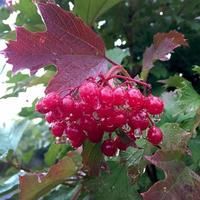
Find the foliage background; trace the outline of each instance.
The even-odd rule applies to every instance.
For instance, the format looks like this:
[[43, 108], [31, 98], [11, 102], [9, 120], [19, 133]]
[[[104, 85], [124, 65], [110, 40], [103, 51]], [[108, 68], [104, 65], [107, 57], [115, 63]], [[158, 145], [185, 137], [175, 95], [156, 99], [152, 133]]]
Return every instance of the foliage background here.
[[[200, 4], [199, 0], [161, 0], [157, 1], [151, 0], [113, 0], [106, 3], [102, 0], [96, 1], [85, 0], [84, 3], [80, 0], [69, 1], [67, 0], [55, 0], [59, 5], [66, 10], [70, 10], [73, 6], [73, 12], [83, 18], [87, 24], [91, 26], [104, 40], [107, 50], [107, 55], [115, 61], [123, 64], [133, 77], [141, 73], [142, 69], [142, 61], [143, 53], [146, 47], [150, 46], [153, 40], [153, 35], [159, 32], [168, 32], [174, 29], [183, 33], [188, 40], [189, 48], [179, 48], [171, 56], [170, 61], [164, 62], [156, 62], [153, 68], [149, 71], [148, 82], [152, 84], [154, 94], [160, 96], [164, 99], [166, 106], [164, 115], [158, 125], [166, 132], [167, 143], [163, 148], [173, 152], [173, 150], [185, 151], [188, 144], [192, 156], [181, 156], [181, 161], [188, 170], [194, 170], [198, 175], [200, 172], [200, 155], [199, 151], [200, 139], [200, 132], [198, 126], [200, 122], [200, 98], [199, 94], [200, 90], [200, 46]], [[19, 191], [18, 188], [19, 181], [18, 176], [23, 174], [27, 171], [45, 171], [72, 150], [70, 146], [66, 145], [55, 145], [47, 126], [44, 122], [42, 116], [34, 111], [34, 105], [38, 99], [36, 98], [30, 107], [23, 107], [18, 114], [19, 116], [12, 126], [0, 128], [0, 199], [17, 199]], [[163, 171], [153, 165], [147, 165], [146, 161], [143, 157], [144, 152], [134, 150], [130, 151], [120, 157], [133, 156], [128, 162], [128, 170], [132, 179], [133, 184], [130, 191], [126, 191], [122, 186], [127, 184], [126, 175], [127, 172], [122, 170], [116, 162], [116, 160], [110, 159], [109, 166], [113, 172], [111, 176], [107, 177], [103, 175], [98, 182], [95, 178], [86, 180], [84, 183], [91, 191], [89, 193], [85, 191], [79, 195], [79, 199], [87, 199], [95, 189], [96, 196], [91, 197], [94, 199], [102, 199], [108, 197], [123, 199], [132, 199], [141, 198], [137, 192], [141, 193], [147, 191], [151, 185], [164, 177]], [[20, 0], [18, 4], [10, 5], [3, 1], [0, 1], [1, 5], [0, 12], [0, 37], [4, 40], [15, 39], [15, 32], [13, 28], [2, 22], [14, 12], [18, 12], [14, 26], [23, 26], [32, 31], [41, 31], [45, 29], [42, 21], [37, 12], [36, 6], [29, 0]], [[44, 71], [31, 77], [25, 72], [20, 72], [14, 75], [9, 71], [7, 67], [2, 67], [2, 73], [7, 74], [6, 82], [7, 90], [4, 95], [1, 92], [1, 99], [6, 99], [8, 102], [11, 97], [17, 97], [31, 88], [40, 85], [46, 86], [49, 80], [55, 73], [55, 68], [52, 66], [47, 66]], [[63, 185], [48, 192], [44, 199], [72, 199], [80, 189], [81, 182], [70, 185]], [[187, 138], [183, 133], [188, 132], [193, 135], [187, 145]], [[177, 139], [177, 142], [174, 146], [167, 147], [167, 145]], [[185, 145], [180, 147], [176, 144], [182, 140]], [[156, 150], [152, 147], [150, 151], [144, 154], [150, 154]], [[122, 174], [118, 181], [116, 178], [120, 171]], [[113, 184], [115, 188], [112, 193], [108, 188], [112, 188]], [[139, 145], [149, 146], [142, 141]], [[78, 163], [81, 157], [77, 155]], [[179, 180], [178, 183], [182, 182], [184, 180]], [[1, 112], [2, 117], [5, 114]], [[122, 196], [127, 194], [131, 196]], [[100, 189], [96, 192], [97, 187]]]

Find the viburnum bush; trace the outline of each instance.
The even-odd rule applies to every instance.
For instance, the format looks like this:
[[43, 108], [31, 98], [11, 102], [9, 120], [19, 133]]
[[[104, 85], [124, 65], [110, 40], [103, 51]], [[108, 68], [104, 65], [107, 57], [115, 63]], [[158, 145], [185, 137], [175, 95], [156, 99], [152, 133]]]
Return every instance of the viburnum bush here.
[[[158, 33], [154, 36], [152, 45], [144, 51], [141, 72], [136, 77], [128, 70], [127, 63], [120, 64], [122, 59], [116, 61], [107, 55], [103, 40], [94, 30], [94, 20], [107, 10], [102, 10], [106, 4], [108, 9], [118, 3], [118, 1], [111, 1], [100, 3], [103, 1], [75, 1], [75, 14], [64, 10], [52, 1], [48, 3], [44, 1], [35, 1], [40, 14], [46, 26], [46, 31], [40, 32], [32, 32], [21, 26], [16, 27], [16, 40], [10, 40], [6, 48], [1, 52], [7, 58], [7, 62], [13, 65], [13, 72], [29, 68], [32, 78], [21, 75], [29, 86], [40, 82], [40, 77], [33, 75], [40, 69], [46, 66], [47, 72], [43, 77], [48, 79], [44, 97], [34, 102], [33, 110], [27, 109], [34, 117], [29, 119], [40, 118], [44, 119], [37, 126], [45, 125], [45, 132], [49, 129], [48, 135], [44, 134], [38, 139], [37, 130], [35, 140], [41, 140], [38, 146], [42, 143], [49, 149], [45, 149], [45, 172], [38, 172], [39, 167], [28, 169], [7, 159], [6, 164], [10, 164], [16, 168], [24, 170], [27, 174], [20, 174], [19, 193], [22, 200], [40, 199], [110, 199], [127, 199], [164, 200], [173, 199], [178, 200], [199, 199], [200, 186], [200, 177], [184, 161], [193, 155], [188, 147], [188, 142], [194, 134], [199, 124], [199, 110], [200, 104], [199, 95], [185, 79], [180, 76], [172, 77], [159, 83], [170, 87], [169, 91], [165, 91], [160, 98], [154, 91], [154, 86], [147, 82], [149, 74], [156, 60], [165, 61], [169, 60], [172, 52], [178, 47], [183, 46], [187, 47], [188, 43], [183, 34], [173, 30], [167, 33]], [[89, 4], [87, 16], [79, 10], [84, 2]], [[57, 73], [54, 73], [49, 65], [55, 65]], [[51, 132], [50, 140], [54, 140], [49, 147], [49, 132]], [[189, 107], [191, 100], [195, 102], [194, 106]], [[27, 116], [23, 109], [20, 116]], [[51, 165], [46, 174], [46, 165]], [[118, 49], [116, 58], [121, 57]], [[13, 4], [9, 9], [14, 9], [16, 4]], [[41, 22], [37, 15], [37, 23]], [[80, 18], [74, 14], [80, 15], [84, 20]], [[156, 169], [161, 168], [164, 173]], [[93, 8], [94, 13], [89, 11]], [[23, 84], [18, 84], [23, 88]]]

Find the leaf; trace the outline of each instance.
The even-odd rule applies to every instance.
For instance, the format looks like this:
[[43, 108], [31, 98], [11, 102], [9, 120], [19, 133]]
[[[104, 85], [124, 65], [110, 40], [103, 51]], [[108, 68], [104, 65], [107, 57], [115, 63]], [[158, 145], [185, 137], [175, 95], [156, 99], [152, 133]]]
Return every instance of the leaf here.
[[26, 24], [31, 24], [32, 27], [35, 24], [41, 24], [42, 22], [41, 17], [38, 15], [36, 6], [32, 3], [32, 0], [20, 0], [19, 3], [15, 4], [14, 7], [16, 10], [20, 11], [20, 13], [17, 17], [16, 21], [16, 25], [20, 26]]
[[179, 124], [177, 123], [165, 123], [164, 125], [160, 127], [162, 130], [164, 134], [164, 138], [162, 143], [160, 146], [163, 152], [164, 151], [179, 151], [183, 153], [188, 152], [187, 144], [192, 135], [191, 133], [185, 131], [184, 129], [180, 128]]
[[20, 176], [20, 191], [21, 189], [20, 196], [20, 200], [32, 200], [37, 199], [42, 196], [56, 186], [62, 183], [68, 177], [74, 174], [76, 169], [74, 162], [68, 157], [65, 157], [56, 164], [50, 168], [49, 172], [46, 175], [42, 174], [28, 174], [24, 176]]
[[154, 199], [163, 200], [167, 200], [171, 199], [176, 200], [185, 200], [192, 199], [199, 200], [200, 198], [199, 194], [200, 190], [200, 177], [194, 172], [187, 167], [186, 167], [184, 163], [178, 159], [174, 152], [168, 153], [170, 152], [165, 152], [159, 151], [152, 156], [146, 156], [146, 159], [153, 164], [165, 171], [165, 179], [157, 182], [146, 192], [142, 193], [144, 200], [156, 200]]
[[23, 120], [19, 122], [15, 122], [15, 124], [7, 129], [0, 129], [0, 159], [6, 156], [6, 155], [10, 148], [11, 149], [15, 151], [18, 145], [25, 130], [28, 127], [29, 123], [28, 121], [24, 120]]
[[195, 65], [195, 67], [194, 65], [192, 71], [196, 72], [195, 73], [200, 75], [200, 66]]
[[97, 18], [108, 10], [121, 1], [122, 0], [100, 0], [96, 1], [88, 0], [81, 1], [83, 0], [75, 0], [75, 7], [74, 12], [82, 18], [88, 25], [92, 26]]
[[176, 91], [171, 92], [167, 92], [163, 93], [162, 98], [164, 100], [165, 106], [165, 111], [164, 116], [171, 120], [172, 121], [181, 122], [185, 120], [191, 119], [195, 117], [197, 110], [200, 106], [200, 95], [195, 91], [190, 82], [181, 77], [176, 76], [172, 77], [171, 77], [165, 81], [166, 85], [172, 87], [177, 87]]
[[121, 64], [122, 61], [124, 57], [128, 56], [129, 54], [129, 53], [128, 49], [112, 48], [114, 49], [109, 49], [111, 50], [106, 51], [106, 56], [117, 63], [117, 64]]
[[0, 194], [4, 193], [8, 191], [14, 187], [18, 185], [19, 181], [19, 177], [20, 173], [18, 173], [13, 175], [7, 179], [3, 178], [0, 180]]
[[43, 198], [43, 200], [73, 200], [71, 199], [78, 194], [76, 193], [80, 191], [80, 189], [81, 186], [80, 185], [76, 185], [74, 188], [63, 186], [58, 189], [56, 189]]
[[55, 144], [54, 140], [48, 149], [47, 153], [45, 155], [45, 163], [49, 166], [53, 165], [55, 162], [61, 149], [62, 149], [63, 144]]
[[136, 186], [130, 184], [130, 180], [128, 176], [128, 171], [127, 173], [126, 167], [116, 162], [110, 161], [112, 162], [109, 162], [110, 173], [106, 172], [102, 173], [100, 176], [91, 178], [87, 181], [86, 181], [85, 185], [89, 191], [91, 199], [98, 200], [106, 199], [113, 200], [123, 200], [121, 199], [130, 200], [137, 200], [142, 199], [136, 190]]
[[82, 20], [71, 13], [64, 10], [51, 3], [46, 4], [40, 3], [38, 6], [47, 28], [46, 32], [33, 33], [21, 27], [16, 28], [17, 40], [9, 42], [6, 49], [3, 52], [8, 59], [7, 62], [13, 65], [13, 72], [23, 69], [28, 68], [32, 74], [45, 65], [54, 64], [57, 68], [57, 73], [53, 79], [50, 82], [45, 92], [48, 93], [54, 91], [60, 92], [64, 95], [70, 87], [74, 87], [77, 86], [89, 76], [96, 76], [101, 72], [106, 70], [105, 48], [102, 39], [93, 32], [89, 27], [84, 24]]
[[182, 45], [183, 46], [188, 46], [188, 44], [185, 38], [184, 39], [184, 35], [174, 30], [167, 33], [157, 33], [155, 36], [154, 34], [153, 43], [150, 47], [146, 48], [146, 49], [143, 55], [143, 68], [148, 70], [152, 68], [153, 67], [153, 63], [157, 60], [166, 61], [170, 59], [170, 58], [168, 55], [168, 54], [173, 52], [174, 49]]
[[86, 168], [89, 172], [89, 174], [93, 176], [94, 175], [98, 175], [100, 171], [100, 168], [103, 162], [103, 156], [101, 151], [100, 144], [90, 143], [92, 142], [86, 141], [83, 146], [82, 156], [82, 160], [84, 168]]

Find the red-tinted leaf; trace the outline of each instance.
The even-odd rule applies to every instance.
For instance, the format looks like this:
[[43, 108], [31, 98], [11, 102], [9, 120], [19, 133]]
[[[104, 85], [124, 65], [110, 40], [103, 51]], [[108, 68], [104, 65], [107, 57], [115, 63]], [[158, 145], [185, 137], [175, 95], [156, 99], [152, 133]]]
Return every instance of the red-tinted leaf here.
[[200, 189], [200, 177], [194, 172], [187, 167], [186, 167], [184, 163], [178, 159], [178, 157], [175, 152], [165, 152], [159, 151], [152, 156], [146, 156], [146, 159], [151, 162], [151, 163], [164, 170], [166, 178], [165, 179], [154, 184], [147, 192], [143, 193], [142, 194], [144, 200], [156, 200], [154, 199], [161, 200], [187, 200], [191, 199], [200, 200], [200, 195], [199, 197]]
[[51, 81], [46, 91], [47, 93], [53, 91], [65, 92], [67, 87], [73, 87], [79, 85], [82, 81], [88, 77], [97, 75], [100, 71], [104, 71], [106, 68], [105, 51], [104, 44], [101, 38], [94, 33], [81, 19], [53, 4], [49, 3], [40, 3], [38, 6], [46, 25], [47, 30], [46, 32], [34, 33], [27, 30], [22, 27], [18, 27], [16, 30], [18, 40], [9, 42], [6, 49], [3, 52], [8, 59], [8, 63], [13, 64], [13, 72], [26, 68], [30, 69], [31, 73], [35, 73], [39, 69], [44, 66], [50, 64], [56, 65], [58, 71], [55, 77]]
[[163, 142], [160, 145], [162, 151], [178, 151], [184, 154], [185, 153], [190, 154], [190, 152], [187, 146], [187, 144], [192, 135], [190, 132], [186, 132], [185, 130], [180, 127], [178, 123], [165, 123], [165, 124], [161, 126], [161, 128], [164, 134]]
[[153, 67], [153, 62], [157, 60], [166, 61], [170, 59], [170, 58], [168, 55], [168, 54], [173, 52], [174, 49], [182, 45], [184, 46], [188, 46], [188, 44], [185, 38], [184, 39], [184, 35], [174, 30], [175, 31], [171, 31], [168, 33], [156, 33], [158, 34], [154, 35], [153, 44], [145, 50], [143, 57], [143, 67], [149, 69]]
[[49, 172], [46, 174], [39, 173], [37, 174], [29, 174], [20, 177], [20, 200], [32, 200], [37, 199], [42, 196], [47, 192], [48, 192], [53, 188], [65, 181], [66, 178], [74, 174], [76, 169], [74, 162], [69, 157], [65, 157], [56, 164], [50, 168]]

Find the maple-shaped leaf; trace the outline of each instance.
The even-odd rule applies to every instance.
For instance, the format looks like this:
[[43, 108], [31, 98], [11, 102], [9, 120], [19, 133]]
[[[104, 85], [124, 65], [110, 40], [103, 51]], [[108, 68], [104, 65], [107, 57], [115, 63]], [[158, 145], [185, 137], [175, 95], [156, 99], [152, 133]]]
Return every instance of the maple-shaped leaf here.
[[170, 200], [168, 199], [175, 200], [187, 200], [191, 199], [200, 200], [200, 195], [199, 197], [200, 189], [200, 176], [186, 166], [185, 165], [179, 158], [178, 151], [177, 154], [174, 152], [165, 152], [159, 151], [152, 156], [146, 156], [146, 159], [153, 164], [158, 167], [165, 171], [165, 179], [157, 182], [146, 192], [142, 193], [144, 200]]
[[153, 66], [153, 62], [157, 60], [166, 61], [170, 59], [169, 53], [172, 53], [174, 49], [182, 45], [184, 46], [188, 46], [188, 44], [185, 38], [184, 39], [184, 35], [174, 30], [167, 33], [159, 33], [155, 34], [153, 39], [153, 43], [150, 47], [146, 48], [146, 49], [143, 55], [143, 67], [146, 69], [151, 69]]
[[56, 164], [52, 166], [47, 174], [41, 174], [43, 173], [37, 174], [28, 174], [20, 177], [20, 200], [30, 200], [37, 199], [42, 196], [61, 183], [65, 181], [65, 179], [71, 176], [75, 173], [76, 167], [74, 163], [71, 158], [67, 157], [65, 157]]
[[21, 69], [30, 68], [31, 73], [35, 73], [39, 69], [46, 65], [53, 64], [57, 67], [57, 73], [53, 79], [50, 82], [46, 90], [47, 93], [54, 91], [60, 92], [61, 94], [65, 93], [67, 88], [74, 87], [78, 85], [88, 77], [90, 76], [94, 76], [106, 70], [105, 48], [102, 39], [89, 27], [79, 18], [74, 15], [51, 3], [39, 3], [38, 6], [46, 26], [46, 32], [31, 32], [21, 27], [16, 28], [17, 40], [8, 42], [7, 48], [3, 51], [4, 55], [8, 58], [7, 62], [13, 65], [13, 71], [15, 72]]
[[178, 151], [184, 153], [182, 154], [186, 153], [190, 154], [190, 152], [187, 146], [187, 144], [192, 135], [190, 132], [186, 132], [185, 130], [180, 127], [178, 123], [166, 123], [160, 127], [162, 130], [164, 134], [163, 142], [160, 145], [162, 151]]

